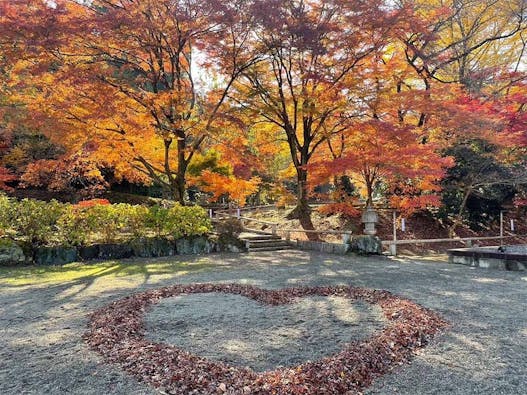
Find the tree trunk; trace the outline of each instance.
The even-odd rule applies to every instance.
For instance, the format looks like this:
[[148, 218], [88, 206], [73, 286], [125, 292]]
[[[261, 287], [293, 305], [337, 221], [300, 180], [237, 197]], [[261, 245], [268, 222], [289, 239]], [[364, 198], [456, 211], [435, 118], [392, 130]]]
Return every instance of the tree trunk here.
[[[304, 230], [313, 230], [315, 229], [311, 219], [311, 209], [308, 204], [307, 175], [308, 175], [307, 170], [301, 168], [297, 168], [297, 179], [298, 183], [297, 196], [297, 205], [287, 216], [288, 219], [298, 219], [301, 225]], [[310, 241], [320, 241], [318, 234], [309, 232], [305, 234]]]
[[172, 182], [174, 193], [174, 199], [180, 203], [181, 205], [185, 205], [186, 179], [186, 173], [189, 162], [185, 156], [186, 148], [185, 134], [181, 131], [178, 135], [177, 145], [178, 165], [176, 175]]
[[185, 199], [186, 185], [185, 172], [180, 173], [179, 169], [178, 171], [172, 185], [172, 192], [174, 200], [181, 204], [181, 205], [185, 205]]
[[472, 193], [472, 187], [468, 187], [464, 192], [463, 198], [459, 209], [457, 214], [454, 218], [451, 226], [449, 227], [448, 231], [449, 237], [454, 237], [456, 228], [463, 223], [463, 217], [468, 199]]
[[366, 207], [371, 206], [373, 203], [373, 181], [369, 179], [367, 179], [366, 182], [367, 194]]

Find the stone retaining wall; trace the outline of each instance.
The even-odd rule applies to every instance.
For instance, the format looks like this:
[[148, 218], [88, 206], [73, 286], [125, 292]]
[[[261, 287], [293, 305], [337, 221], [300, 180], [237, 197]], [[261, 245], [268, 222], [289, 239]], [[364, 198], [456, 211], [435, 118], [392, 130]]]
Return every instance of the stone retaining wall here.
[[359, 235], [357, 236], [353, 236], [349, 243], [334, 243], [311, 241], [298, 240], [292, 244], [300, 250], [312, 250], [331, 254], [344, 255], [350, 252], [362, 255], [372, 255], [370, 254], [378, 255], [382, 254], [382, 245], [380, 240], [378, 237], [367, 235]]
[[333, 254], [344, 255], [348, 252], [349, 248], [349, 244], [320, 242], [298, 240], [292, 244], [297, 248], [301, 250], [311, 250], [316, 251]]
[[527, 270], [527, 256], [525, 253], [526, 247], [522, 245], [520, 246], [512, 246], [468, 248], [453, 249], [448, 250], [449, 258], [449, 262], [455, 264], [461, 264], [469, 266], [491, 269], [518, 271], [523, 271]]
[[94, 260], [121, 259], [136, 257], [161, 257], [177, 255], [186, 255], [205, 254], [217, 252], [246, 252], [243, 241], [231, 239], [227, 242], [221, 237], [204, 236], [182, 238], [175, 240], [157, 237], [140, 239], [122, 243], [98, 244], [77, 247], [65, 246], [41, 247], [29, 246], [7, 239], [0, 240], [0, 266], [29, 265], [61, 265], [73, 262]]

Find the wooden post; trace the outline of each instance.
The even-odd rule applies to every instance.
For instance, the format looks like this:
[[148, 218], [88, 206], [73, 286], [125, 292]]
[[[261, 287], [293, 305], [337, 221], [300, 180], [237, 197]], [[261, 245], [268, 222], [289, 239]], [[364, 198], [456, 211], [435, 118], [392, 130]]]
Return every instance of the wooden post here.
[[503, 245], [504, 227], [503, 221], [504, 221], [503, 215], [503, 211], [500, 211], [500, 245]]
[[272, 226], [272, 234], [275, 235], [277, 234], [277, 226], [278, 225], [274, 224]]
[[390, 251], [391, 255], [396, 256], [397, 254], [397, 243], [396, 245], [397, 239], [397, 217], [395, 209], [393, 212], [393, 244], [390, 245]]

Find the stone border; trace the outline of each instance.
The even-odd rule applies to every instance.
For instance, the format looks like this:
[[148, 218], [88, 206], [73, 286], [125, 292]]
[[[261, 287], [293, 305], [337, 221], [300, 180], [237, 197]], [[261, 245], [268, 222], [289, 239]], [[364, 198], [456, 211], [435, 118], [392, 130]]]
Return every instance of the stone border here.
[[[352, 287], [348, 286], [287, 288], [279, 290], [265, 290], [254, 286], [235, 284], [192, 284], [167, 287], [135, 294], [112, 303], [92, 313], [90, 317], [89, 328], [84, 338], [91, 348], [101, 354], [107, 362], [117, 364], [138, 379], [172, 394], [313, 394], [345, 394], [358, 393], [375, 379], [401, 364], [410, 360], [415, 350], [425, 346], [433, 336], [449, 326], [439, 315], [406, 299], [400, 298], [386, 291]], [[292, 368], [284, 368], [258, 373], [246, 368], [237, 368], [221, 362], [209, 360], [168, 344], [156, 343], [145, 339], [144, 313], [146, 309], [161, 299], [183, 294], [219, 292], [245, 296], [267, 305], [281, 305], [294, 302], [295, 298], [310, 296], [339, 296], [379, 305], [389, 323], [385, 328], [364, 341], [352, 342], [340, 352], [313, 362], [307, 362]]]
[[40, 266], [61, 265], [81, 261], [135, 258], [146, 258], [165, 257], [177, 255], [189, 255], [207, 254], [217, 252], [247, 252], [244, 243], [233, 238], [226, 240], [220, 236], [215, 238], [208, 235], [172, 239], [161, 237], [147, 237], [119, 243], [103, 243], [84, 246], [31, 246], [10, 240], [12, 259], [0, 248], [0, 266], [10, 266], [35, 264]]
[[[512, 252], [507, 252], [507, 247], [520, 247], [518, 246], [493, 246], [491, 247], [461, 248], [448, 250], [449, 262], [455, 264], [461, 264], [473, 267], [477, 267], [502, 270], [515, 271], [523, 271], [527, 270], [527, 254], [523, 254]], [[499, 248], [503, 248], [503, 252], [499, 251]]]
[[349, 252], [349, 244], [324, 242], [301, 240], [297, 240], [294, 242], [290, 242], [291, 245], [298, 249], [302, 250], [315, 251], [327, 253], [331, 254], [344, 255]]

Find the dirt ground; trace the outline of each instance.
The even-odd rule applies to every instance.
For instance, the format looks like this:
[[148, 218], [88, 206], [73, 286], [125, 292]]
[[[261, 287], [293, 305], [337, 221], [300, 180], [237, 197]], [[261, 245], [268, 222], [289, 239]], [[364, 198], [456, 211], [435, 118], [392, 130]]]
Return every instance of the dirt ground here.
[[[410, 364], [401, 366], [377, 381], [367, 390], [366, 394], [522, 394], [527, 386], [527, 307], [527, 275], [523, 272], [507, 272], [478, 269], [432, 260], [405, 258], [335, 256], [311, 252], [280, 251], [264, 253], [212, 255], [202, 257], [183, 257], [127, 262], [109, 276], [103, 271], [70, 280], [42, 282], [37, 273], [31, 285], [31, 276], [20, 282], [1, 277], [0, 285], [0, 394], [156, 394], [155, 390], [122, 373], [118, 368], [106, 364], [84, 344], [82, 337], [91, 311], [112, 301], [138, 291], [179, 283], [210, 282], [231, 282], [251, 284], [264, 288], [279, 288], [304, 285], [331, 285], [344, 284], [387, 290], [412, 300], [438, 312], [453, 326], [420, 352]], [[147, 319], [152, 330], [147, 336], [161, 336], [165, 341], [176, 342], [182, 346], [212, 343], [211, 335], [227, 325], [226, 317], [220, 318], [222, 309], [240, 309], [240, 315], [253, 308], [235, 300], [218, 301], [217, 309], [210, 309], [211, 301], [197, 299], [179, 301], [188, 305], [179, 317], [169, 305], [178, 302], [168, 299], [151, 311]], [[189, 321], [197, 304], [208, 305], [212, 315], [207, 327], [194, 322], [196, 342], [174, 337], [176, 320]], [[317, 348], [334, 347], [340, 340], [342, 327], [318, 325]], [[277, 313], [281, 318], [293, 316], [296, 321], [314, 306], [325, 315], [330, 316], [330, 305], [313, 300], [296, 311], [282, 311]], [[355, 306], [357, 315], [365, 314], [365, 322], [355, 328], [359, 337], [379, 326], [374, 311]], [[263, 353], [257, 360], [279, 365], [281, 360], [270, 361]], [[240, 354], [251, 364], [255, 360], [250, 351]], [[165, 264], [164, 270], [152, 270], [152, 264]], [[349, 319], [357, 323], [362, 319], [350, 313]], [[252, 321], [247, 317], [246, 330], [250, 332]], [[190, 270], [181, 270], [181, 263], [187, 264]], [[283, 328], [288, 326], [282, 321], [274, 324]], [[268, 365], [256, 365], [255, 369], [266, 369]], [[233, 342], [241, 340], [231, 334]], [[135, 270], [126, 270], [127, 264]], [[203, 306], [200, 312], [208, 314]], [[296, 346], [286, 342], [285, 347]], [[217, 349], [212, 353], [221, 354]]]

